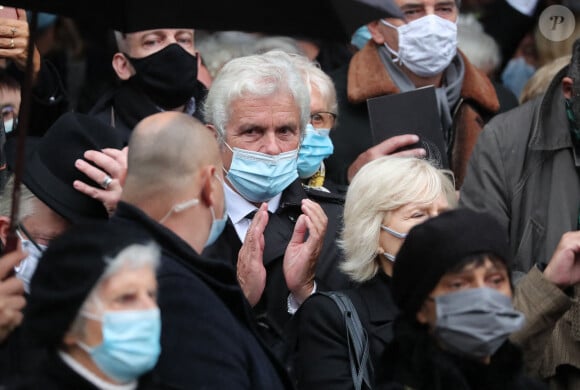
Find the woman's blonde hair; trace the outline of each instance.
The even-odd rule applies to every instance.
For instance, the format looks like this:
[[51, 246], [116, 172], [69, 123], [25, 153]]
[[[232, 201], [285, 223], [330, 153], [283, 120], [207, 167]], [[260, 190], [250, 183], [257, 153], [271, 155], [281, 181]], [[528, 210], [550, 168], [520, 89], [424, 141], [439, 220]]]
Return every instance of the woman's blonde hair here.
[[344, 226], [339, 244], [344, 251], [345, 259], [340, 265], [340, 269], [356, 282], [364, 282], [375, 276], [379, 268], [379, 264], [376, 259], [380, 232], [380, 226], [386, 214], [410, 203], [430, 203], [436, 200], [441, 194], [445, 195], [451, 207], [455, 207], [457, 200], [454, 185], [453, 175], [450, 171], [437, 169], [429, 161], [415, 158], [385, 156], [364, 165], [352, 180], [347, 192], [344, 210]]

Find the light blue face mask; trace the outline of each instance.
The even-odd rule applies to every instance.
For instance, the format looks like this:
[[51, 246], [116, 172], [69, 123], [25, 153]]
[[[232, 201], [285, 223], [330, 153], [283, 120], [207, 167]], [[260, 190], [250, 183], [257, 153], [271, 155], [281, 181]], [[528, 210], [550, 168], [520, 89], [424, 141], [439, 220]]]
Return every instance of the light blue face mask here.
[[306, 128], [305, 133], [298, 155], [298, 160], [297, 165], [299, 177], [302, 179], [310, 178], [319, 168], [322, 161], [333, 153], [334, 149], [333, 144], [329, 136], [330, 129], [316, 129], [309, 123]]
[[136, 379], [140, 376], [154, 367], [161, 351], [160, 342], [161, 322], [159, 308], [147, 310], [106, 311], [102, 319], [88, 313], [83, 313], [84, 316], [102, 322], [103, 341], [99, 346], [90, 347], [79, 341], [78, 345], [89, 354], [99, 369], [110, 378], [122, 383], [126, 383]]
[[366, 44], [372, 37], [371, 34], [366, 25], [364, 25], [357, 29], [352, 36], [351, 40], [351, 44], [358, 48], [359, 50], [363, 48]]
[[229, 170], [226, 177], [238, 193], [248, 201], [255, 203], [267, 201], [279, 194], [295, 180], [298, 178], [297, 165], [297, 159], [298, 149], [276, 155], [272, 155], [236, 148], [232, 148], [226, 144], [226, 146], [232, 151], [233, 156]]
[[212, 218], [212, 223], [209, 236], [204, 246], [205, 247], [211, 246], [217, 239], [221, 234], [225, 228], [228, 216], [227, 215], [225, 207], [224, 208], [223, 217], [219, 219], [215, 218], [215, 213], [213, 207], [210, 207]]

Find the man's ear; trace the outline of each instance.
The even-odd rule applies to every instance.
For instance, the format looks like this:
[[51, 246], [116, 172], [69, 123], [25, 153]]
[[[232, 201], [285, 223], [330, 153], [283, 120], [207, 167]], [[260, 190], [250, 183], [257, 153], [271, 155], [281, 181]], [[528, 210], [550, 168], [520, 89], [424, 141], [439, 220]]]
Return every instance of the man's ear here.
[[417, 313], [416, 316], [417, 322], [419, 322], [421, 324], [429, 324], [427, 310], [427, 306], [424, 302], [420, 309]]
[[11, 220], [9, 217], [4, 216], [0, 216], [0, 239], [2, 243], [2, 248], [4, 248], [5, 247], [8, 234]]
[[202, 169], [201, 176], [201, 189], [200, 200], [209, 207], [213, 207], [217, 201], [216, 194], [217, 188], [216, 186], [221, 184], [219, 180], [215, 179], [216, 171], [215, 165], [207, 165]]
[[380, 24], [381, 24], [379, 20], [367, 24], [367, 27], [369, 31], [374, 42], [380, 45], [384, 44], [385, 40], [383, 36], [380, 31]]
[[212, 131], [217, 141], [219, 138], [219, 134], [216, 127], [212, 124], [206, 124], [206, 127]]
[[75, 345], [79, 338], [70, 330], [68, 330], [65, 334], [63, 338], [63, 343], [66, 347], [70, 347]]
[[113, 55], [112, 64], [113, 68], [119, 79], [123, 80], [127, 80], [135, 74], [135, 70], [129, 61], [123, 53], [118, 52]]
[[573, 86], [574, 82], [571, 78], [566, 76], [562, 80], [562, 87], [564, 96], [568, 99], [572, 98], [573, 94]]

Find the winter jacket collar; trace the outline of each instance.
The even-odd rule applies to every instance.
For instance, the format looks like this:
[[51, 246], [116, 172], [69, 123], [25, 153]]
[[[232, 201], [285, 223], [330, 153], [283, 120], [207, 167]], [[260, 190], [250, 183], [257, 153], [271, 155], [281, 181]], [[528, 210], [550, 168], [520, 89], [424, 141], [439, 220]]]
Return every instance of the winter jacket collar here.
[[[362, 103], [369, 98], [396, 93], [400, 92], [385, 68], [381, 60], [377, 49], [378, 45], [371, 40], [359, 51], [351, 59], [348, 71], [347, 92], [349, 101], [354, 104]], [[462, 99], [472, 101], [485, 110], [491, 112], [495, 112], [499, 109], [499, 105], [494, 88], [489, 79], [473, 66], [462, 53], [458, 50], [459, 55], [461, 55], [465, 66], [465, 74], [461, 92]]]
[[566, 76], [569, 67], [565, 67], [556, 74], [542, 98], [538, 98], [541, 106], [539, 110], [536, 110], [536, 115], [534, 119], [532, 131], [528, 146], [532, 150], [556, 150], [574, 147], [571, 139], [568, 120], [566, 115], [564, 98], [561, 84], [562, 78]]

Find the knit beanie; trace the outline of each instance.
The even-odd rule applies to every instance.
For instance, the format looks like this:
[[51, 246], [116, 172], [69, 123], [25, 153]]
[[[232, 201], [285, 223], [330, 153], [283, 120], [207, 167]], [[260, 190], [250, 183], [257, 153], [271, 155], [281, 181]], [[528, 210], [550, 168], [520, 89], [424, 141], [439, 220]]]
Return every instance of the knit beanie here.
[[466, 209], [455, 209], [444, 213], [412, 228], [409, 233], [396, 257], [393, 273], [392, 290], [395, 301], [403, 314], [409, 316], [415, 316], [430, 293], [435, 287], [443, 275], [469, 257], [480, 254], [492, 254], [496, 256], [507, 264], [510, 259], [507, 233], [491, 215]]

